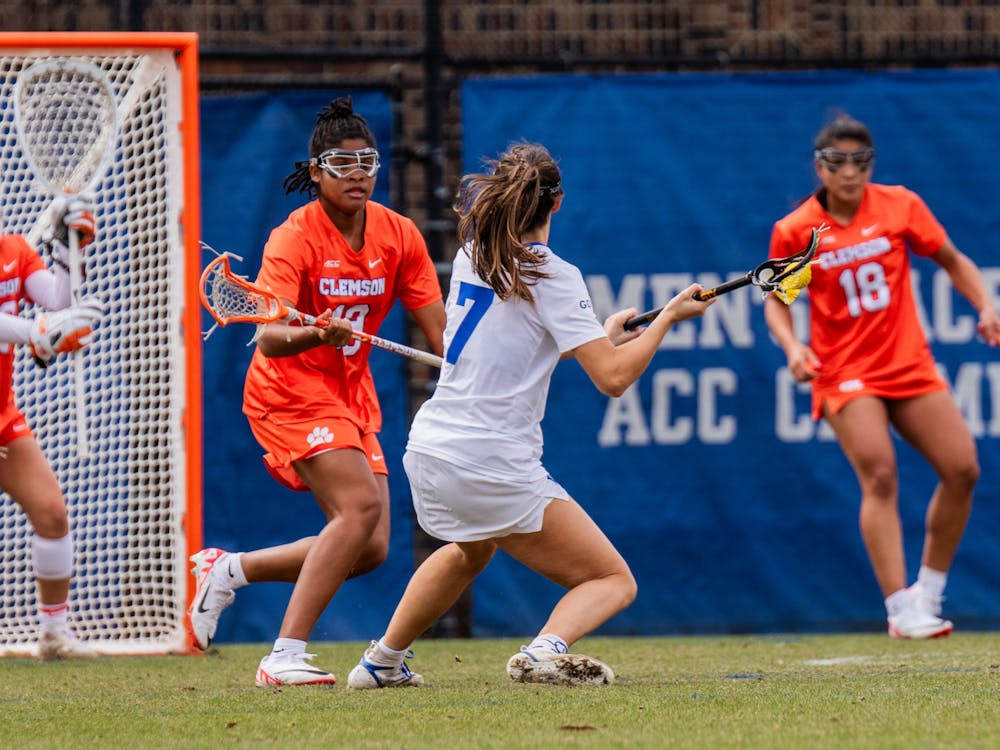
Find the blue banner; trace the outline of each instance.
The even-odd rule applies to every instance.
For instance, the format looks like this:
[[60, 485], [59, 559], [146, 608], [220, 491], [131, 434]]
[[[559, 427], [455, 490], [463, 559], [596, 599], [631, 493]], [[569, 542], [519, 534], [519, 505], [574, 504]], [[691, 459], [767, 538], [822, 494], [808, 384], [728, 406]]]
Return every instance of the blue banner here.
[[[771, 225], [817, 187], [811, 156], [813, 136], [840, 109], [869, 124], [878, 147], [875, 181], [906, 185], [920, 193], [959, 247], [979, 263], [995, 300], [1000, 303], [1000, 264], [993, 246], [1000, 220], [993, 198], [1000, 194], [1000, 176], [989, 157], [1000, 151], [1000, 72], [950, 70], [897, 73], [663, 74], [607, 76], [573, 75], [468, 80], [462, 87], [464, 170], [473, 172], [517, 140], [541, 141], [560, 160], [566, 199], [554, 221], [550, 245], [584, 272], [599, 319], [624, 307], [655, 309], [694, 280], [708, 286], [742, 275], [766, 258]], [[877, 630], [885, 627], [884, 608], [858, 532], [859, 490], [853, 473], [826, 425], [810, 420], [808, 387], [794, 383], [764, 323], [760, 296], [751, 286], [721, 298], [703, 319], [675, 326], [640, 381], [619, 400], [601, 396], [574, 361], [556, 368], [545, 423], [545, 465], [607, 532], [634, 569], [640, 589], [637, 601], [600, 631], [611, 634]], [[996, 544], [1000, 515], [1000, 357], [975, 336], [975, 313], [933, 262], [914, 259], [920, 312], [936, 357], [976, 438], [982, 469], [973, 516], [950, 575], [945, 614], [961, 629], [1000, 626], [1000, 553]], [[474, 630], [479, 635], [533, 634], [562, 592], [508, 558], [498, 557], [475, 583]], [[924, 512], [937, 480], [924, 460], [899, 439], [900, 500], [911, 581], [920, 562]], [[791, 306], [801, 331], [806, 331], [807, 301]]]

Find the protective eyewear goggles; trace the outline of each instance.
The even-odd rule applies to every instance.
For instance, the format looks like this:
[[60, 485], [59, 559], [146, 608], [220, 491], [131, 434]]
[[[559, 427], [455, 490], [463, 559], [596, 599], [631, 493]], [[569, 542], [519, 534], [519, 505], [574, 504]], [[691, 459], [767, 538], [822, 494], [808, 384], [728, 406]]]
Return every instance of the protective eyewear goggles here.
[[377, 150], [371, 147], [355, 151], [337, 149], [330, 149], [309, 160], [310, 164], [317, 166], [332, 176], [339, 179], [346, 177], [356, 171], [360, 171], [369, 177], [374, 177], [380, 168], [380, 159]]
[[823, 162], [830, 172], [836, 172], [842, 167], [849, 163], [853, 164], [860, 172], [866, 172], [872, 165], [875, 155], [875, 148], [867, 147], [851, 152], [844, 152], [831, 148], [815, 149], [814, 154], [815, 159]]

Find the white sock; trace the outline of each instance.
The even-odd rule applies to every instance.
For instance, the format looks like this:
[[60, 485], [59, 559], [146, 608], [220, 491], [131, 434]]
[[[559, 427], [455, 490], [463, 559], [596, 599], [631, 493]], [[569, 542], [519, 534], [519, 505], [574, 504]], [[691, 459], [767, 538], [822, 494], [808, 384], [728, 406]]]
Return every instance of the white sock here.
[[307, 642], [298, 639], [284, 638], [279, 638], [275, 640], [271, 655], [277, 655], [279, 654], [288, 656], [304, 654]]
[[38, 607], [38, 613], [41, 630], [46, 632], [63, 627], [67, 624], [68, 614], [68, 604], [64, 602], [56, 604], [48, 604], [39, 602]]
[[235, 590], [248, 585], [248, 581], [243, 570], [242, 563], [242, 552], [229, 554], [220, 566], [220, 572], [223, 578], [231, 589]]
[[897, 615], [910, 605], [910, 601], [909, 592], [904, 588], [895, 592], [885, 599], [885, 605], [888, 616], [891, 617]]
[[926, 566], [921, 566], [918, 575], [917, 581], [925, 592], [933, 597], [940, 598], [943, 594], [947, 580], [947, 573], [930, 568]]
[[392, 666], [401, 664], [409, 651], [407, 647], [401, 650], [393, 649], [385, 644], [384, 635], [376, 644], [376, 654], [372, 654], [376, 659], [375, 663], [381, 666]]
[[565, 641], [557, 635], [553, 634], [539, 634], [527, 648], [530, 651], [541, 651], [551, 653], [563, 654], [568, 652], [568, 647]]

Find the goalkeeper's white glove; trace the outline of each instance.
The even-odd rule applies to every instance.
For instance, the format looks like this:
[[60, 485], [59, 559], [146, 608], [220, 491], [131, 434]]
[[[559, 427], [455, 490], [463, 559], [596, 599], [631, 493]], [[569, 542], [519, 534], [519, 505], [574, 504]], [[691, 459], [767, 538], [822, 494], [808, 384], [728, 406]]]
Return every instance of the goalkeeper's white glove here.
[[[81, 250], [94, 239], [96, 224], [93, 212], [93, 206], [90, 200], [81, 195], [71, 195], [57, 197], [49, 208], [50, 226], [42, 233], [42, 241], [51, 251], [53, 261], [69, 272], [69, 231], [76, 231], [79, 241], [78, 246]], [[81, 254], [81, 275], [83, 270]]]
[[59, 310], [42, 313], [34, 319], [29, 335], [29, 343], [32, 355], [37, 365], [45, 369], [56, 355], [78, 350], [90, 343], [93, 335], [93, 329], [104, 315], [104, 303], [98, 297], [85, 297], [76, 305]]

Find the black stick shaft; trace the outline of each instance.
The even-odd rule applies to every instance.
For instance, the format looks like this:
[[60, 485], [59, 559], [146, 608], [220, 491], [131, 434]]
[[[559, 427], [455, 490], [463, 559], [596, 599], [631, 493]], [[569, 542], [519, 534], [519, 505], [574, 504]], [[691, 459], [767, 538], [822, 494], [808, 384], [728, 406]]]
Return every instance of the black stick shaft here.
[[[752, 277], [750, 273], [745, 276], [729, 281], [715, 287], [695, 294], [694, 299], [701, 301], [708, 300], [752, 283]], [[656, 318], [663, 308], [661, 307], [628, 319], [624, 324], [625, 331], [631, 331], [638, 327], [649, 323]]]

